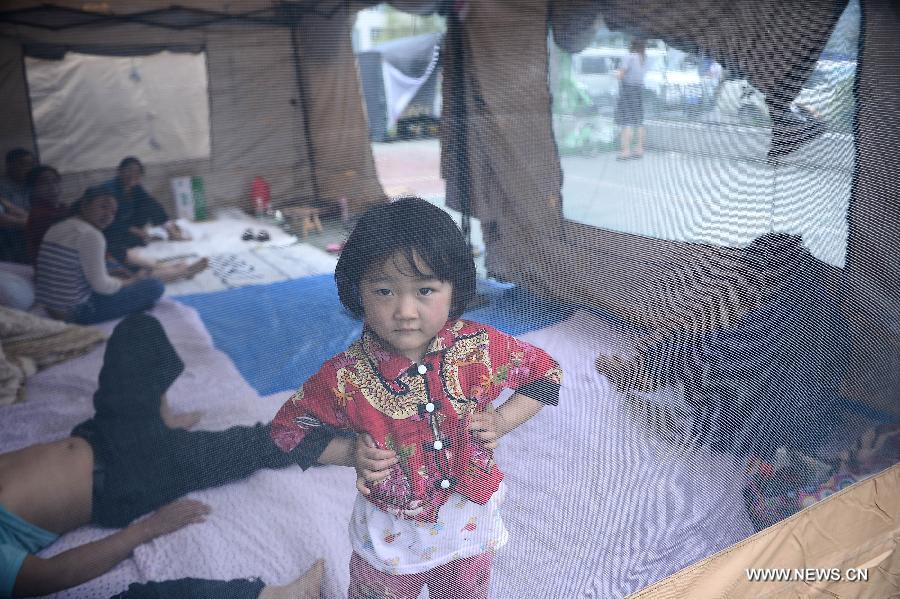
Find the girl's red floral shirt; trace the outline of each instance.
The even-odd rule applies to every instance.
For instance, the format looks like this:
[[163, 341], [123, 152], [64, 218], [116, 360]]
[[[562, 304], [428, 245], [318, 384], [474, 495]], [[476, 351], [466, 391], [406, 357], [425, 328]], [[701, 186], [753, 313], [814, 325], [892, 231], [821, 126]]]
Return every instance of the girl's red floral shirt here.
[[300, 447], [310, 432], [323, 427], [369, 434], [379, 448], [393, 449], [399, 459], [387, 479], [374, 485], [368, 499], [384, 511], [403, 517], [434, 523], [439, 508], [454, 491], [477, 503], [484, 504], [497, 489], [503, 477], [490, 452], [468, 432], [469, 415], [483, 410], [507, 388], [550, 405], [557, 405], [562, 374], [558, 364], [544, 351], [486, 325], [462, 320], [450, 320], [432, 341], [420, 364], [382, 348], [373, 332], [366, 330], [347, 350], [327, 361], [280, 409], [272, 424], [272, 438], [285, 453]]

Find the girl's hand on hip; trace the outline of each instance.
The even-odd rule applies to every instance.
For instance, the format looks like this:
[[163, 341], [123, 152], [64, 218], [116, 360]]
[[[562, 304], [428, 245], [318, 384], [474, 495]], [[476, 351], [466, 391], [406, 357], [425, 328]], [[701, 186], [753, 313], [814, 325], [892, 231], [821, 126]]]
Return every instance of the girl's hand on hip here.
[[498, 445], [499, 438], [506, 432], [505, 423], [501, 414], [489, 403], [485, 411], [472, 413], [469, 418], [469, 429], [472, 433], [474, 438], [482, 442], [485, 449], [491, 450], [495, 449]]
[[377, 448], [370, 435], [364, 433], [357, 436], [354, 452], [354, 462], [357, 474], [357, 488], [364, 496], [368, 496], [371, 492], [368, 484], [380, 482], [390, 476], [390, 468], [399, 462], [396, 454], [390, 450]]

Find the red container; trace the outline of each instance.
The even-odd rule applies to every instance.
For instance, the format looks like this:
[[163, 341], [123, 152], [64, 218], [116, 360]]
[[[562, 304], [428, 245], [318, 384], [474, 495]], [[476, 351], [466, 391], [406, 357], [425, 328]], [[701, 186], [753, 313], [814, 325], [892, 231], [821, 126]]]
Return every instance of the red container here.
[[270, 206], [270, 202], [271, 198], [269, 185], [266, 180], [257, 175], [253, 180], [251, 186], [251, 193], [253, 208], [256, 216], [262, 216], [267, 212]]

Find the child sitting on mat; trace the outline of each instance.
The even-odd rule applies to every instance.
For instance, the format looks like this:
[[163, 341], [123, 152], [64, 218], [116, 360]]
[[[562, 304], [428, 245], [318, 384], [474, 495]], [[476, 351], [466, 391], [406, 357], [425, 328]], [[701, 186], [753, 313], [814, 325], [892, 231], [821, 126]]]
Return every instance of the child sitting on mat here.
[[[364, 322], [363, 335], [342, 353], [327, 361], [280, 409], [272, 425], [272, 438], [286, 452], [306, 443], [324, 445], [323, 428], [355, 432], [356, 437], [336, 437], [321, 452], [318, 463], [356, 466], [359, 491], [349, 526], [352, 546], [349, 598], [384, 597], [415, 599], [426, 584], [432, 598], [486, 598], [493, 552], [506, 543], [508, 535], [499, 512], [505, 492], [502, 474], [491, 456], [497, 440], [536, 414], [544, 404], [557, 405], [562, 374], [556, 362], [541, 350], [485, 325], [459, 319], [475, 292], [475, 265], [460, 230], [447, 213], [419, 198], [406, 198], [368, 210], [352, 231], [335, 270], [341, 304]], [[514, 391], [496, 410], [490, 405], [505, 388]]]

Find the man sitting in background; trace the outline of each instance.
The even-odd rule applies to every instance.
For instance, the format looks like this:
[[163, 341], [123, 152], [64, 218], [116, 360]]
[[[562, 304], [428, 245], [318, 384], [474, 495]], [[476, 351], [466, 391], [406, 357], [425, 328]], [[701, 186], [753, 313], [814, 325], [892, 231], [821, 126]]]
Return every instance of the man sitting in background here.
[[165, 210], [140, 184], [144, 174], [144, 166], [138, 158], [131, 156], [123, 159], [118, 166], [116, 177], [105, 184], [118, 203], [118, 209], [112, 225], [105, 230], [109, 253], [118, 261], [124, 264], [128, 262], [128, 249], [145, 245], [151, 241], [147, 226], [165, 226], [169, 239], [174, 240], [184, 239], [184, 235], [175, 222], [170, 220]]
[[34, 154], [23, 148], [16, 148], [6, 153], [6, 173], [0, 180], [0, 261], [27, 263], [26, 242], [24, 232], [30, 208], [29, 193], [26, 183], [27, 175], [35, 165]]

